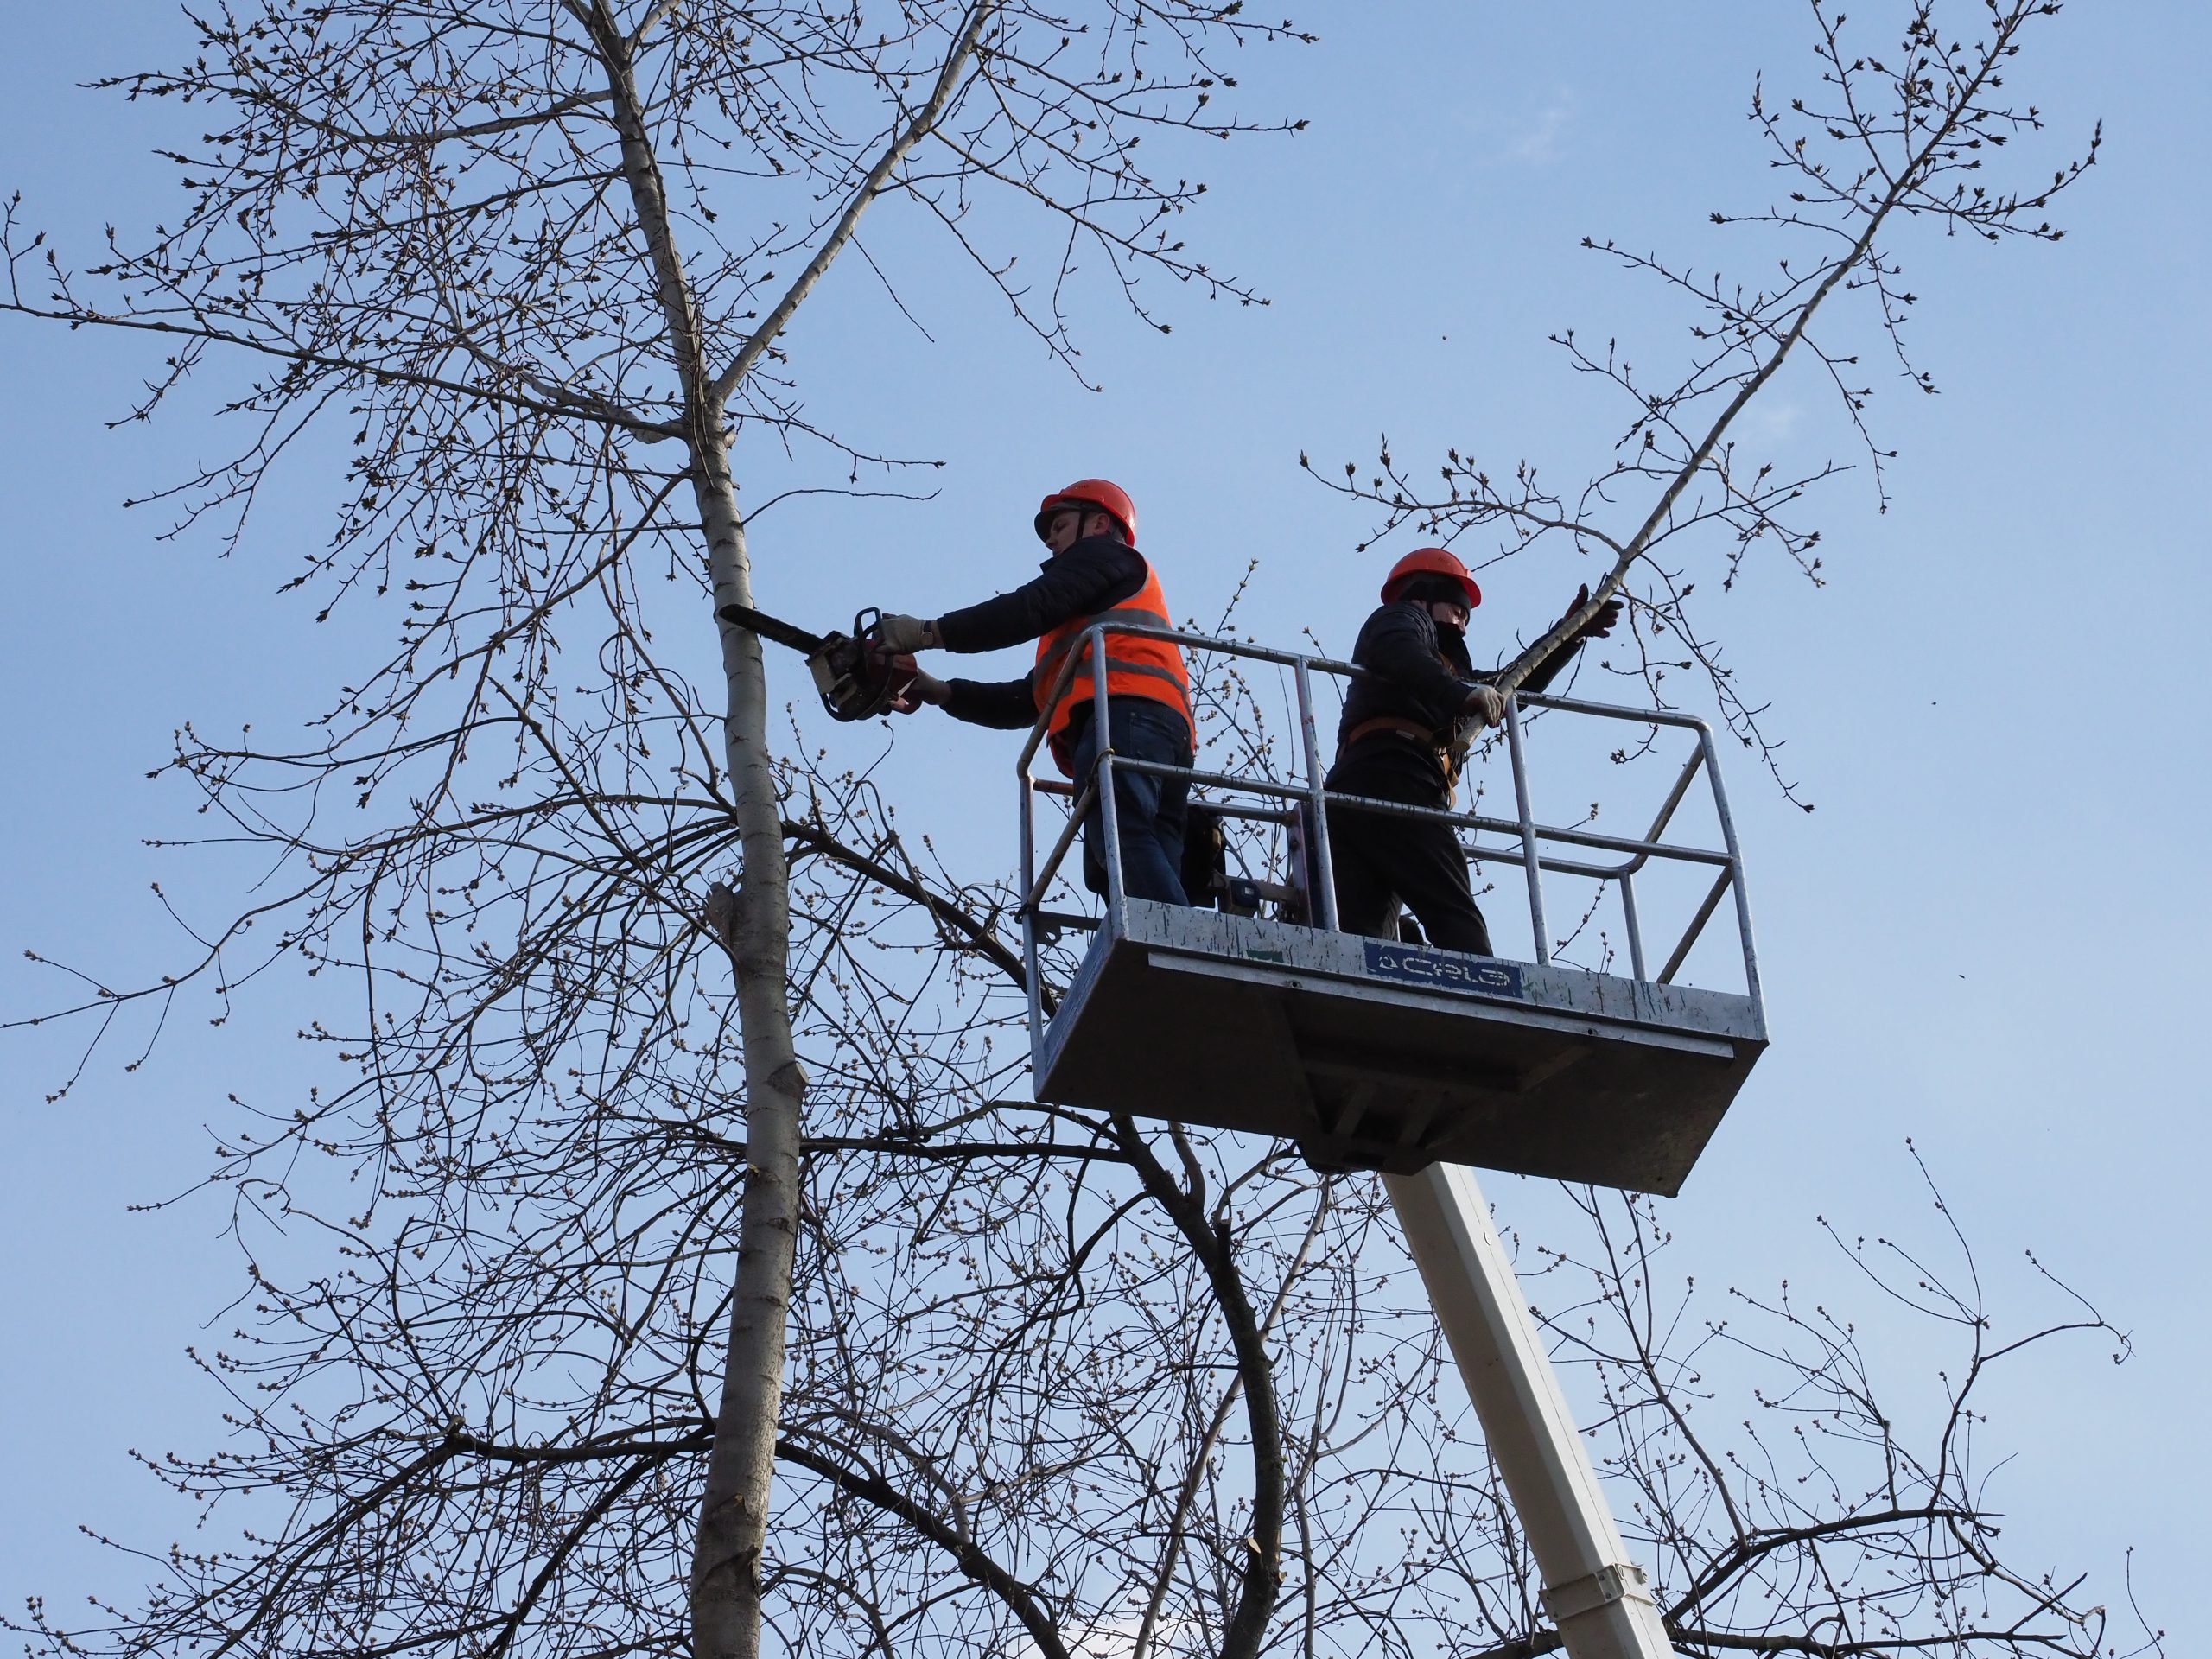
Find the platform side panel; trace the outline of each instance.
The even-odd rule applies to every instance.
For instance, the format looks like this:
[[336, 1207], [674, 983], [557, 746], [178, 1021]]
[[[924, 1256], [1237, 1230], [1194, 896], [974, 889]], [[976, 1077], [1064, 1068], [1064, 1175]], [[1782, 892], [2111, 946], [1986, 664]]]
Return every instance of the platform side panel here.
[[1120, 940], [1078, 1000], [1071, 995], [1056, 1018], [1048, 1041], [1049, 1069], [1036, 1079], [1039, 1098], [1088, 1110], [1116, 1111], [1276, 1136], [1296, 1136], [1317, 1127], [1278, 989], [1268, 983], [1163, 972], [1150, 966], [1147, 946]]
[[1488, 998], [1495, 1002], [1684, 1034], [1706, 1033], [1726, 1040], [1765, 1042], [1766, 1033], [1758, 1002], [1739, 994], [1647, 982], [1572, 968], [1484, 958], [1251, 917], [1243, 917], [1133, 899], [1127, 904], [1127, 938], [1203, 958], [1327, 975], [1395, 995], [1440, 994], [1460, 998], [1436, 980], [1403, 970], [1422, 960], [1504, 970], [1516, 988], [1512, 995]]

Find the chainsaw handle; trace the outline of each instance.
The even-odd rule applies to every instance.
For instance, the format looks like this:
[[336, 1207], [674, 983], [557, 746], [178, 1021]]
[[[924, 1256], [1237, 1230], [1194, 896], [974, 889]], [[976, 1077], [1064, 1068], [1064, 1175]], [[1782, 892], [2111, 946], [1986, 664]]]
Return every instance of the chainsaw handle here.
[[890, 652], [881, 641], [882, 611], [867, 607], [855, 614], [852, 635], [831, 635], [809, 659], [825, 709], [836, 720], [847, 721], [868, 719], [899, 708], [914, 682], [918, 670], [912, 654]]

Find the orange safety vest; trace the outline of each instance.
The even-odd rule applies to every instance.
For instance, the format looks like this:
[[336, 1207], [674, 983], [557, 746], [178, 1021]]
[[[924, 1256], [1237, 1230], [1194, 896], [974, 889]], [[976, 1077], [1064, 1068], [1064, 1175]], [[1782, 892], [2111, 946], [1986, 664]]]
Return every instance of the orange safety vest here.
[[[1116, 633], [1109, 630], [1104, 636], [1109, 698], [1133, 696], [1163, 702], [1179, 711], [1192, 731], [1193, 751], [1198, 747], [1187, 672], [1180, 651], [1174, 642]], [[1163, 627], [1173, 626], [1159, 577], [1147, 561], [1146, 581], [1136, 593], [1113, 607], [1062, 623], [1039, 638], [1031, 686], [1040, 715], [1070, 652], [1081, 647], [1085, 632], [1095, 624], [1122, 622]], [[1093, 673], [1086, 655], [1052, 709], [1047, 732], [1052, 753], [1063, 772], [1072, 776], [1072, 746], [1066, 735], [1076, 709], [1094, 697]]]

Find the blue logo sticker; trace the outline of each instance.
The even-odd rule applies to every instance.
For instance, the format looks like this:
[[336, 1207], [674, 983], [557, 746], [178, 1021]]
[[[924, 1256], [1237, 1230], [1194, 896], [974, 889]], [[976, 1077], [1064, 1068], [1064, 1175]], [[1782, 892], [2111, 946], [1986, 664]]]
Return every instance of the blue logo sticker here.
[[1524, 995], [1518, 965], [1478, 957], [1435, 953], [1382, 941], [1370, 940], [1364, 943], [1366, 968], [1371, 973], [1433, 988], [1521, 998]]

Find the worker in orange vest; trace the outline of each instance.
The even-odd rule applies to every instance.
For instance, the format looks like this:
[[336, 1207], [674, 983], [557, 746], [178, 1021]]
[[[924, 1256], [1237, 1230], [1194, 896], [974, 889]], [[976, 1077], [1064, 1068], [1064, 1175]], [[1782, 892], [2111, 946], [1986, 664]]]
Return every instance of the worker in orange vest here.
[[[895, 653], [938, 648], [956, 652], [984, 652], [1035, 639], [1036, 664], [1020, 681], [986, 683], [918, 674], [901, 712], [926, 701], [963, 721], [1007, 729], [1026, 728], [1047, 716], [1048, 743], [1060, 770], [1080, 784], [1092, 780], [1103, 737], [1093, 711], [1093, 673], [1086, 654], [1063, 686], [1061, 672], [1090, 626], [1101, 620], [1172, 626], [1158, 574], [1135, 547], [1136, 512], [1128, 493], [1106, 480], [1085, 479], [1044, 498], [1033, 524], [1051, 553], [1036, 578], [993, 599], [929, 620], [890, 613], [880, 623], [881, 643]], [[1181, 653], [1173, 642], [1109, 632], [1105, 637], [1110, 745], [1117, 756], [1190, 768], [1196, 748], [1189, 677]], [[1179, 879], [1189, 780], [1116, 769], [1114, 786], [1123, 886], [1129, 896], [1181, 905], [1189, 902]], [[1101, 816], [1096, 808], [1085, 817], [1085, 880], [1093, 892], [1105, 891]]]
[[[1445, 548], [1424, 548], [1395, 564], [1355, 644], [1352, 662], [1367, 671], [1348, 689], [1339, 726], [1337, 762], [1325, 781], [1329, 792], [1447, 810], [1472, 735], [1503, 718], [1503, 701], [1491, 682], [1496, 676], [1474, 671], [1464, 636], [1481, 590], [1461, 561]], [[1338, 925], [1346, 932], [1398, 938], [1401, 903], [1414, 912], [1430, 943], [1451, 950], [1491, 955], [1486, 923], [1472, 896], [1467, 863], [1452, 825], [1396, 817], [1332, 804], [1327, 809]], [[1605, 637], [1620, 615], [1620, 601], [1613, 600], [1528, 675], [1520, 690], [1539, 693], [1570, 663], [1585, 639]], [[1569, 607], [1570, 613], [1588, 600], [1586, 586]]]

